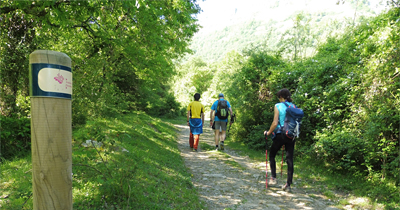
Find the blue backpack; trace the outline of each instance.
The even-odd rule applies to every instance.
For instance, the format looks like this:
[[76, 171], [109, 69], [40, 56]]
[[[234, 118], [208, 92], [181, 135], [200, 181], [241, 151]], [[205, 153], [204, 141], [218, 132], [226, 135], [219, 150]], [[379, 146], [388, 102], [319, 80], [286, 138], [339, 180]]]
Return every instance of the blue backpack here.
[[229, 115], [229, 111], [228, 104], [227, 100], [223, 99], [222, 100], [218, 100], [218, 103], [216, 113], [215, 115], [221, 120], [223, 120], [227, 119]]
[[281, 127], [279, 120], [278, 122], [280, 127], [281, 133], [286, 135], [289, 138], [294, 140], [294, 138], [299, 136], [300, 132], [301, 121], [304, 116], [304, 113], [302, 109], [298, 108], [293, 104], [291, 105], [286, 104], [288, 103], [283, 102], [286, 106], [287, 107], [286, 112], [286, 114], [283, 127], [282, 125]]

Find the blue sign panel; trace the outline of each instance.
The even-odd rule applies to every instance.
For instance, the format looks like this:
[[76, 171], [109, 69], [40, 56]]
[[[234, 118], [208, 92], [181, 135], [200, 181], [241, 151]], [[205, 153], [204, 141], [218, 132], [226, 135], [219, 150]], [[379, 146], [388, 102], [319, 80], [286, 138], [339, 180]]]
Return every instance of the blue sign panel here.
[[72, 72], [70, 67], [60, 65], [44, 63], [34, 63], [30, 65], [30, 97], [50, 97], [61, 98], [72, 99]]

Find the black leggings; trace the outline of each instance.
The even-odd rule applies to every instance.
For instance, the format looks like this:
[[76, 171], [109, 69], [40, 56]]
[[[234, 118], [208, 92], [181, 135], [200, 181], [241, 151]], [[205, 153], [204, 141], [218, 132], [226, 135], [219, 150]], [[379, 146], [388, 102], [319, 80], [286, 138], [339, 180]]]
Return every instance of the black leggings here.
[[286, 157], [286, 161], [288, 166], [287, 175], [287, 182], [290, 186], [292, 184], [294, 167], [293, 166], [293, 158], [295, 141], [293, 141], [284, 135], [278, 134], [277, 134], [275, 138], [274, 138], [269, 152], [270, 166], [273, 179], [274, 178], [276, 178], [276, 164], [275, 157], [283, 145], [285, 145]]

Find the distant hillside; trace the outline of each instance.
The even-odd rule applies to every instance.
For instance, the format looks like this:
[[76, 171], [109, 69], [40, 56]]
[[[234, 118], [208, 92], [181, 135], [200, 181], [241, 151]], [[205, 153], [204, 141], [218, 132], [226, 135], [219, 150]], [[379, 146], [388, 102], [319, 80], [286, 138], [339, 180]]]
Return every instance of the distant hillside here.
[[265, 42], [269, 43], [274, 49], [276, 47], [280, 33], [274, 28], [277, 23], [275, 22], [269, 22], [257, 21], [248, 21], [237, 25], [226, 27], [224, 29], [205, 34], [200, 33], [195, 36], [191, 44], [191, 48], [195, 54], [191, 56], [200, 57], [206, 61], [215, 61], [219, 60], [227, 53], [233, 50], [240, 51], [246, 47], [253, 45], [255, 46]]
[[[339, 30], [347, 25], [359, 22], [362, 16], [375, 16], [378, 12], [376, 4], [371, 1], [365, 0], [352, 0], [340, 5], [336, 5], [337, 0], [307, 0], [303, 1], [295, 0], [274, 0], [269, 1], [250, 1], [239, 8], [227, 7], [233, 11], [229, 13], [221, 18], [213, 17], [214, 13], [206, 13], [207, 17], [201, 17], [200, 22], [204, 27], [194, 36], [190, 47], [195, 53], [186, 58], [199, 57], [208, 62], [218, 61], [227, 53], [233, 50], [240, 51], [250, 46], [268, 46], [267, 48], [273, 50], [278, 49], [283, 33], [292, 28], [297, 14], [302, 13], [305, 17], [303, 24], [309, 24], [309, 33], [313, 35], [312, 41], [314, 45], [319, 42], [323, 41], [327, 34]], [[251, 9], [252, 13], [245, 13], [240, 11]]]

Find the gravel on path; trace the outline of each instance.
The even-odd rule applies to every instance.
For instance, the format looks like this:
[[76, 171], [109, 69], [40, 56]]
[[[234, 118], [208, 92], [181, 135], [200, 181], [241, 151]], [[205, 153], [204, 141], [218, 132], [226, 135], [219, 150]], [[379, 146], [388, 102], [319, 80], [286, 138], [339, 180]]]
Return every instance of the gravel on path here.
[[204, 132], [200, 137], [200, 145], [207, 147], [203, 149], [199, 146], [198, 152], [193, 152], [189, 145], [189, 127], [182, 125], [174, 125], [180, 129], [178, 144], [182, 156], [192, 175], [192, 182], [199, 192], [200, 200], [204, 202], [207, 208], [213, 210], [227, 209], [238, 210], [274, 209], [278, 210], [283, 209], [307, 209], [330, 210], [338, 210], [333, 205], [334, 203], [322, 197], [315, 196], [315, 194], [311, 197], [304, 191], [296, 187], [296, 182], [301, 182], [301, 180], [294, 180], [291, 193], [281, 190], [281, 186], [285, 183], [286, 179], [285, 174], [282, 179], [279, 176], [277, 185], [272, 186], [268, 184], [268, 189], [266, 189], [265, 182], [265, 162], [255, 162], [246, 156], [242, 156], [238, 153], [225, 146], [225, 151], [215, 151], [215, 147], [213, 130], [207, 126], [204, 127]]

